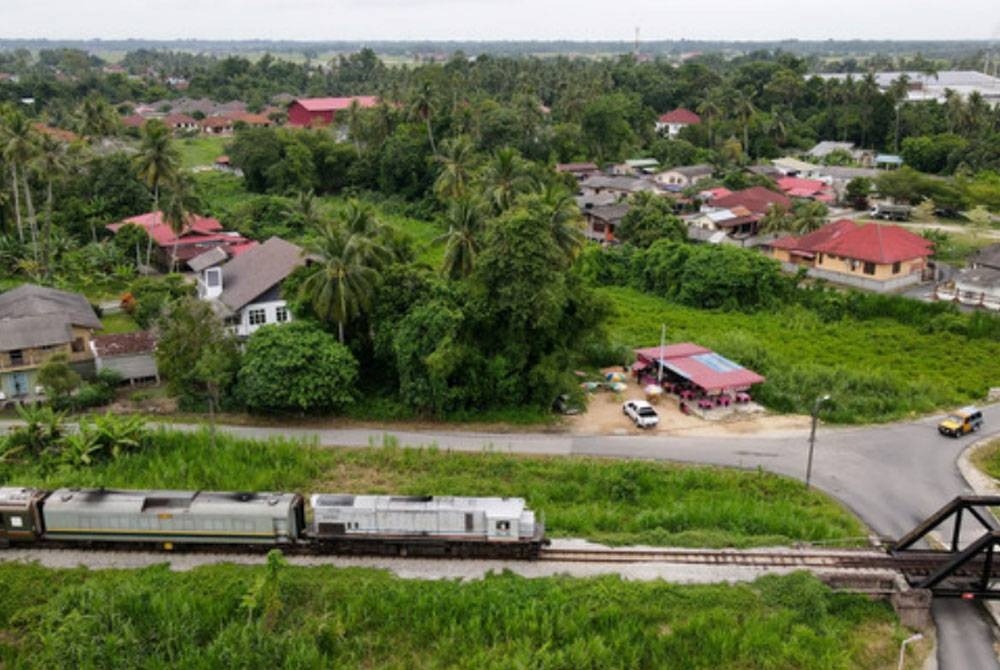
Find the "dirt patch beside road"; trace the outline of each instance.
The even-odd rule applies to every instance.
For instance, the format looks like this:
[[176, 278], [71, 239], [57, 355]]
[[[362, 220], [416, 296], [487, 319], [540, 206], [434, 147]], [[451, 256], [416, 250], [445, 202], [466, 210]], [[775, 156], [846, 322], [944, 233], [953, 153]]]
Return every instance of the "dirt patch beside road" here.
[[809, 428], [810, 417], [801, 415], [774, 415], [767, 413], [736, 413], [719, 420], [707, 420], [680, 412], [677, 399], [672, 396], [664, 396], [654, 405], [660, 415], [660, 423], [656, 429], [644, 430], [638, 428], [622, 413], [622, 404], [625, 400], [645, 398], [642, 390], [635, 383], [629, 383], [625, 392], [619, 395], [606, 391], [598, 392], [591, 396], [586, 413], [576, 416], [566, 417], [565, 424], [572, 433], [592, 435], [629, 434], [640, 434], [649, 433], [671, 435], [712, 436], [753, 435], [773, 437], [800, 434]]

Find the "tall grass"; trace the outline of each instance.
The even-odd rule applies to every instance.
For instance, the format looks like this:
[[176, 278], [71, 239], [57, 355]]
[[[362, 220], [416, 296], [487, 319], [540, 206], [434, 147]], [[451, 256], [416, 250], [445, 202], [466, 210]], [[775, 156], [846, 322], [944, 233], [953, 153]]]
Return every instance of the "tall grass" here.
[[141, 668], [523, 668], [584, 669], [687, 668], [849, 669], [890, 667], [904, 631], [896, 624], [890, 608], [861, 596], [833, 592], [805, 573], [781, 577], [766, 577], [746, 586], [683, 586], [625, 581], [617, 577], [528, 579], [508, 574], [492, 575], [480, 581], [406, 581], [378, 571], [359, 569], [213, 566], [175, 574], [163, 566], [137, 571], [60, 571], [0, 564], [0, 583], [9, 588], [0, 606], [0, 662], [16, 668]]
[[766, 473], [646, 462], [627, 462], [582, 458], [523, 457], [496, 453], [472, 454], [390, 447], [327, 450], [287, 440], [257, 442], [221, 435], [213, 452], [206, 433], [158, 432], [147, 450], [86, 469], [63, 467], [47, 472], [34, 465], [0, 465], [0, 482], [46, 487], [75, 486], [241, 490], [267, 490], [498, 496], [521, 496], [544, 517], [551, 536], [580, 537], [612, 543], [639, 543], [682, 546], [764, 546], [802, 541], [817, 542], [849, 541], [864, 536], [863, 526], [846, 510], [820, 493], [805, 490], [799, 482]]
[[606, 288], [598, 290], [612, 300], [617, 309], [608, 326], [613, 342], [637, 347], [657, 344], [662, 324], [666, 324], [669, 341], [695, 341], [763, 374], [768, 380], [754, 391], [756, 398], [775, 411], [808, 413], [816, 397], [829, 393], [834, 399], [824, 409], [824, 420], [842, 423], [885, 421], [981, 400], [1000, 377], [1000, 342], [990, 338], [971, 338], [948, 332], [929, 332], [889, 319], [870, 318], [862, 322], [851, 319], [824, 321], [818, 313], [798, 305], [769, 312], [744, 313], [693, 309], [629, 288]]

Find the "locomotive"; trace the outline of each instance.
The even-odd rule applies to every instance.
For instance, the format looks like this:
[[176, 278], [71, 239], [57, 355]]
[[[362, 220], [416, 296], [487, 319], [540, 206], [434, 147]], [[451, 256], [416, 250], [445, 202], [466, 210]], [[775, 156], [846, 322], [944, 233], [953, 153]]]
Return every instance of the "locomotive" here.
[[291, 553], [347, 554], [536, 559], [546, 541], [543, 524], [520, 498], [436, 496], [353, 495], [320, 493], [311, 495], [308, 515], [304, 497], [296, 493], [263, 493], [62, 488], [52, 491], [30, 488], [0, 487], [0, 549], [8, 546], [71, 547], [142, 547], [168, 550], [213, 548], [260, 550], [275, 547]]

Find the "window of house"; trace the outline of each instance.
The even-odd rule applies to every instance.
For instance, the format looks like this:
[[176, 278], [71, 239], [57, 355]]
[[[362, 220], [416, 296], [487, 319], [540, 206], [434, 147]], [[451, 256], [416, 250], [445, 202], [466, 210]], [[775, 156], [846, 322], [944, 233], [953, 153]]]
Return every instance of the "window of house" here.
[[78, 337], [73, 340], [71, 349], [75, 353], [79, 353], [85, 351], [85, 346], [84, 339]]
[[24, 355], [22, 350], [13, 350], [9, 352], [10, 360], [12, 366], [16, 366], [23, 365], [24, 361]]
[[221, 271], [218, 269], [211, 269], [206, 272], [205, 277], [206, 285], [209, 287], [216, 287], [221, 285]]
[[280, 306], [276, 308], [276, 321], [279, 323], [288, 322], [288, 311], [286, 306]]
[[259, 309], [251, 309], [248, 313], [248, 321], [251, 326], [266, 324], [266, 310], [261, 308]]
[[592, 227], [594, 232], [605, 232], [605, 224], [602, 222], [594, 221]]
[[875, 275], [875, 264], [870, 262], [865, 262], [863, 268], [864, 274], [871, 275]]
[[497, 521], [496, 524], [496, 529], [499, 531], [510, 531], [510, 521]]
[[892, 267], [892, 273], [894, 274], [898, 274], [901, 270], [901, 262], [895, 262]]

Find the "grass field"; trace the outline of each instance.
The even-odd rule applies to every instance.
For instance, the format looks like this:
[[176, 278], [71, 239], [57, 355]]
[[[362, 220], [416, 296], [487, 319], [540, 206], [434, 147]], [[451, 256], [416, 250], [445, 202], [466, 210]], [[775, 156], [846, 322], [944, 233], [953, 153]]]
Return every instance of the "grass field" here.
[[673, 546], [745, 547], [789, 544], [797, 541], [856, 544], [866, 535], [863, 526], [841, 506], [817, 491], [808, 491], [798, 482], [760, 471], [751, 472], [717, 468], [579, 458], [521, 457], [497, 453], [471, 454], [397, 448], [392, 445], [366, 449], [320, 449], [289, 441], [253, 442], [222, 435], [213, 452], [206, 433], [158, 432], [152, 449], [85, 469], [50, 468], [34, 465], [0, 465], [0, 483], [56, 488], [61, 486], [264, 491], [268, 490], [451, 495], [524, 496], [532, 508], [543, 515], [550, 536], [579, 537], [616, 544], [639, 543]]
[[188, 169], [201, 166], [212, 166], [216, 158], [225, 153], [225, 146], [232, 141], [232, 137], [202, 136], [179, 139], [175, 143], [181, 153], [182, 167]]
[[[472, 582], [404, 580], [377, 570], [289, 567], [274, 556], [267, 567], [219, 565], [174, 574], [165, 566], [132, 571], [49, 570], [33, 565], [0, 564], [0, 666], [24, 668], [414, 668], [604, 670], [647, 668], [809, 670], [895, 669], [895, 655], [907, 631], [899, 626], [888, 604], [830, 590], [807, 574], [763, 578], [745, 585], [678, 586], [659, 582], [629, 582], [616, 577], [527, 579], [507, 573]], [[910, 667], [928, 652], [923, 648], [911, 652]]]
[[612, 341], [629, 347], [648, 346], [659, 343], [661, 323], [666, 325], [668, 342], [692, 341], [711, 348], [767, 377], [767, 382], [756, 388], [755, 397], [776, 411], [807, 413], [815, 398], [827, 393], [834, 397], [823, 414], [825, 420], [847, 423], [890, 420], [981, 400], [1000, 379], [1000, 343], [983, 339], [972, 340], [948, 333], [925, 334], [914, 328], [889, 320], [825, 322], [808, 309], [793, 307], [751, 314], [702, 310], [682, 306], [629, 288], [603, 288], [598, 290], [612, 301], [616, 310], [608, 325]]

